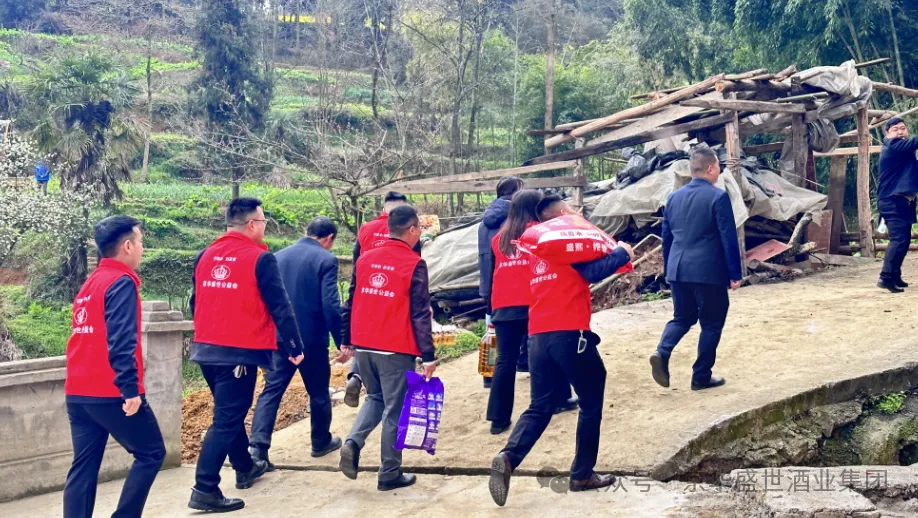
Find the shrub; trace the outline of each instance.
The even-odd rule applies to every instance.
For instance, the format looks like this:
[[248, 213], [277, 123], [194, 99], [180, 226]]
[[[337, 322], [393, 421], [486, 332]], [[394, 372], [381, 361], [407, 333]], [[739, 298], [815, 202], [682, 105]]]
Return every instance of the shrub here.
[[193, 273], [194, 260], [198, 252], [162, 249], [147, 252], [137, 272], [142, 280], [142, 288], [144, 292], [168, 297], [171, 305], [174, 300], [181, 302], [181, 309], [185, 311], [192, 287], [191, 281]]
[[30, 301], [25, 288], [20, 286], [1, 286], [0, 291], [0, 316], [4, 321], [12, 341], [21, 351], [24, 359], [64, 355], [71, 331], [72, 323], [72, 310], [70, 306], [62, 304], [54, 306]]

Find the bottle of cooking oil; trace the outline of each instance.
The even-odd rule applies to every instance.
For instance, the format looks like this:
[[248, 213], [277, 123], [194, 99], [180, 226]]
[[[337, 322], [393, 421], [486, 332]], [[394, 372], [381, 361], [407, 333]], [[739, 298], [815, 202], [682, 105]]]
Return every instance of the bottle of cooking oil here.
[[486, 332], [482, 338], [480, 343], [478, 372], [485, 377], [493, 377], [498, 354], [497, 342], [495, 330], [493, 325], [489, 325]]

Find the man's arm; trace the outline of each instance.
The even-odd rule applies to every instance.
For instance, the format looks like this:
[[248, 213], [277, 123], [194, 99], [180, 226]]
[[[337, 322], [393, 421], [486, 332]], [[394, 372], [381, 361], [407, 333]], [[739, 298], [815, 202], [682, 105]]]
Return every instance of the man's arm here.
[[361, 252], [359, 240], [354, 244], [353, 255], [353, 260], [352, 275], [348, 291], [348, 297], [342, 306], [341, 311], [341, 316], [340, 337], [342, 345], [350, 345], [351, 336], [350, 327], [350, 322], [352, 305], [356, 284], [356, 275], [357, 263]]
[[891, 150], [897, 153], [913, 153], [918, 150], [918, 137], [914, 137], [907, 139], [889, 139], [886, 144]]
[[327, 329], [328, 329], [337, 348], [341, 347], [341, 334], [342, 322], [340, 300], [338, 289], [338, 266], [337, 259], [331, 257], [321, 265], [320, 279], [322, 307]]
[[726, 261], [730, 280], [733, 281], [738, 281], [742, 280], [742, 261], [741, 254], [738, 243], [738, 236], [732, 206], [729, 197], [725, 191], [715, 199], [714, 208], [714, 212], [716, 224], [719, 232]]
[[488, 254], [489, 272], [487, 278], [487, 284], [484, 288], [486, 292], [483, 297], [486, 304], [486, 314], [491, 315], [493, 310], [491, 303], [491, 299], [493, 291], [493, 284], [494, 272], [496, 265], [496, 257], [492, 248], [489, 247]]
[[200, 251], [196, 257], [193, 263], [191, 283], [192, 283], [192, 289], [191, 294], [189, 300], [189, 308], [191, 312], [192, 318], [194, 318], [195, 304], [195, 289], [196, 284], [195, 275], [196, 269], [203, 254], [207, 249]]
[[662, 227], [663, 255], [664, 267], [663, 271], [665, 276], [666, 267], [669, 257], [673, 241], [673, 235], [669, 220], [670, 208], [669, 202], [664, 208], [664, 213]]
[[617, 247], [613, 252], [602, 258], [589, 262], [572, 264], [573, 268], [590, 283], [597, 283], [612, 275], [619, 269], [631, 260], [629, 253], [623, 247]]
[[137, 346], [138, 330], [138, 293], [133, 280], [126, 275], [117, 280], [106, 290], [104, 303], [105, 309], [104, 317], [107, 335], [108, 360], [115, 373], [114, 383], [121, 393], [123, 399], [127, 400], [139, 396], [139, 378], [137, 364], [135, 355]]
[[428, 272], [426, 262], [421, 260], [417, 265], [411, 279], [410, 292], [410, 307], [411, 323], [415, 339], [424, 363], [431, 363], [435, 361], [435, 347], [433, 342]]
[[267, 308], [282, 339], [281, 345], [288, 356], [295, 358], [301, 354], [304, 348], [297, 325], [294, 312], [282, 280], [276, 258], [271, 252], [263, 252], [259, 257], [256, 263], [256, 278], [259, 290]]

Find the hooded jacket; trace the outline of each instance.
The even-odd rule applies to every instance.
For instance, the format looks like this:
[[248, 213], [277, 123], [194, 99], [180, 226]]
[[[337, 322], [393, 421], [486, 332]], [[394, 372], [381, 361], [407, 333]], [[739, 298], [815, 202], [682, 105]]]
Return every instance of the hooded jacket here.
[[479, 295], [487, 301], [490, 295], [493, 267], [491, 249], [491, 241], [509, 215], [510, 203], [511, 196], [505, 196], [495, 200], [488, 207], [484, 213], [482, 221], [478, 231], [478, 250], [480, 278]]

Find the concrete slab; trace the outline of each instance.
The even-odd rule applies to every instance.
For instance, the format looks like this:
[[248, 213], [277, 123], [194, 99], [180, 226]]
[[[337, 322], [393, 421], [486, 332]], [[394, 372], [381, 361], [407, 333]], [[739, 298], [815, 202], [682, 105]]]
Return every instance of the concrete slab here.
[[[688, 390], [698, 335], [697, 327], [686, 336], [671, 360], [672, 387], [664, 390], [652, 381], [648, 360], [673, 309], [669, 301], [640, 304], [594, 314], [593, 329], [604, 338], [600, 348], [607, 369], [606, 398], [598, 470], [634, 474], [655, 474], [664, 478], [673, 475], [673, 460], [691, 454], [699, 438], [720, 426], [725, 433], [741, 433], [728, 427], [734, 418], [808, 391], [814, 396], [794, 403], [800, 405], [823, 401], [837, 385], [853, 391], [857, 386], [838, 382], [885, 371], [893, 373], [877, 382], [866, 380], [869, 390], [882, 391], [907, 382], [894, 369], [915, 369], [917, 360], [918, 288], [894, 295], [875, 287], [880, 264], [837, 269], [790, 283], [759, 285], [731, 293], [731, 306], [714, 373], [727, 377], [726, 387], [696, 393]], [[476, 370], [477, 357], [471, 355], [444, 366], [436, 373], [445, 381], [446, 399], [437, 456], [414, 451], [404, 453], [405, 469], [443, 470], [447, 467], [484, 472], [509, 435], [491, 436], [485, 416], [488, 395]], [[577, 413], [557, 415], [520, 469], [534, 472], [544, 468], [568, 469], [573, 456]], [[305, 420], [275, 434], [272, 459], [279, 464], [336, 470], [338, 455], [316, 460], [309, 457], [309, 423]], [[332, 431], [346, 437], [357, 410], [336, 405]], [[379, 434], [372, 434], [362, 457], [364, 467], [378, 466]], [[524, 410], [530, 396], [528, 381], [518, 380], [514, 419]], [[918, 267], [918, 260], [909, 258], [904, 267], [906, 277]], [[772, 417], [783, 418], [780, 407]]]

